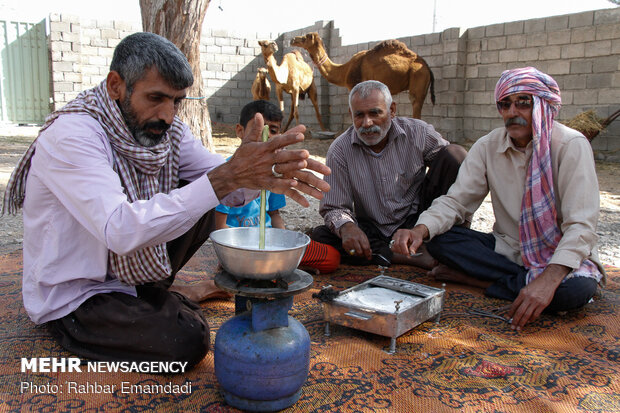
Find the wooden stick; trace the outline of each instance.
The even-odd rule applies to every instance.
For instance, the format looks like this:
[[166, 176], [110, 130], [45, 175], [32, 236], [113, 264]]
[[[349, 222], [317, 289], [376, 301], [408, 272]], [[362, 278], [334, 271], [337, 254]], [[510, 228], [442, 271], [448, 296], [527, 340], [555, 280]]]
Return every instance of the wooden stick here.
[[[259, 233], [259, 249], [265, 249], [265, 243], [266, 209], [266, 190], [262, 189], [260, 193], [260, 210]], [[265, 142], [269, 139], [269, 126], [265, 125], [262, 131], [262, 141]]]

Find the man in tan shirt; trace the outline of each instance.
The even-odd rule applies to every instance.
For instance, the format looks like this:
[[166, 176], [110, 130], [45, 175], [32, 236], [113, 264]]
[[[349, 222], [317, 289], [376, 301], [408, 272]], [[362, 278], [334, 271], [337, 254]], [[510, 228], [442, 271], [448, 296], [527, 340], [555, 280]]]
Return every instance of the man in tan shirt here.
[[[582, 134], [552, 120], [560, 108], [560, 92], [556, 82], [549, 76], [532, 67], [504, 71], [494, 91], [498, 109], [506, 126], [494, 130], [473, 145], [460, 169], [457, 179], [446, 195], [435, 200], [429, 209], [422, 214], [413, 229], [401, 229], [394, 236], [393, 250], [398, 253], [415, 252], [426, 239], [428, 251], [441, 263], [430, 272], [438, 279], [484, 287], [487, 295], [514, 301], [507, 315], [512, 318], [512, 328], [518, 330], [538, 317], [543, 310], [560, 311], [578, 308], [588, 303], [595, 293], [599, 282], [604, 282], [605, 272], [598, 261], [596, 228], [599, 211], [599, 192], [591, 146]], [[496, 220], [491, 235], [456, 226], [479, 207], [490, 190]]]

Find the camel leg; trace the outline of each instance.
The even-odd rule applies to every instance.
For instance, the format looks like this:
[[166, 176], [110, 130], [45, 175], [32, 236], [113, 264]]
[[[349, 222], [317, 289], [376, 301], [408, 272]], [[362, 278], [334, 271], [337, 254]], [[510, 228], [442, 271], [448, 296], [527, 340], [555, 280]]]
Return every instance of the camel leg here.
[[417, 119], [421, 118], [422, 107], [428, 91], [431, 81], [429, 73], [422, 68], [416, 71], [414, 71], [410, 77], [409, 90], [409, 98], [412, 105], [412, 117]]
[[284, 112], [284, 105], [282, 92], [282, 88], [280, 84], [276, 84], [276, 93], [279, 104], [279, 105], [281, 112]]
[[409, 93], [409, 99], [412, 105], [412, 117], [417, 119], [421, 119], [421, 114], [422, 108], [426, 94], [426, 85], [422, 84], [422, 88], [420, 87], [419, 80], [416, 84], [412, 76]]
[[299, 93], [298, 91], [294, 91], [291, 95], [291, 110], [289, 118], [286, 125], [284, 129], [284, 131], [288, 130], [288, 128], [292, 121], [293, 117], [295, 117], [297, 124], [299, 124], [298, 115], [298, 101]]
[[409, 96], [412, 106], [412, 117], [417, 119], [421, 119], [421, 113], [422, 105], [419, 100], [416, 96], [415, 94], [410, 93]]
[[[279, 102], [280, 110], [284, 116], [284, 106], [282, 90], [283, 91], [281, 84], [277, 84], [276, 87], [276, 92], [277, 98]], [[285, 132], [288, 128], [293, 116], [293, 112], [291, 108], [291, 113], [288, 122], [285, 127], [281, 132]]]
[[319, 111], [318, 102], [318, 97], [316, 85], [314, 81], [313, 81], [310, 86], [307, 92], [310, 99], [314, 107], [317, 119], [319, 123], [321, 130], [324, 131], [326, 130], [322, 122], [321, 116]]
[[299, 89], [296, 89], [291, 96], [293, 108], [292, 111], [294, 115], [296, 123], [296, 125], [299, 125], [299, 115], [298, 111], [299, 103]]

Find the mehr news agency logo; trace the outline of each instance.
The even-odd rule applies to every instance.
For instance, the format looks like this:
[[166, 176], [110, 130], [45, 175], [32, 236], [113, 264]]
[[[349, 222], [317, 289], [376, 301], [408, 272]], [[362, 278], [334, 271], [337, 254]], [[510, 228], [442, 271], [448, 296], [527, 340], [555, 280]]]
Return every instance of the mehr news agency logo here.
[[[80, 358], [71, 357], [67, 358], [42, 357], [38, 358], [21, 358], [21, 373], [47, 373], [70, 372], [121, 373], [172, 374], [184, 373], [188, 363], [177, 361], [142, 361], [138, 362], [120, 361], [89, 361], [84, 363]], [[114, 393], [119, 392], [123, 394], [135, 393], [156, 394], [160, 393], [179, 394], [191, 394], [192, 383], [188, 381], [182, 384], [176, 384], [169, 382], [163, 384], [157, 383], [151, 383], [133, 384], [128, 381], [122, 381], [116, 384], [103, 384], [96, 382], [88, 382], [66, 381], [56, 384], [51, 383], [43, 384], [37, 384], [31, 381], [23, 381], [19, 383], [21, 393], [48, 393], [57, 394], [61, 393], [74, 394], [101, 393]]]

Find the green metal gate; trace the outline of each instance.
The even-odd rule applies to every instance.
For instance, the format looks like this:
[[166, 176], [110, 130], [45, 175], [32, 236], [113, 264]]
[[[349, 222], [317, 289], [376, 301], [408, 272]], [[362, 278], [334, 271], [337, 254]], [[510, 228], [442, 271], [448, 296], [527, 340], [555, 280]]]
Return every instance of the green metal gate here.
[[36, 23], [5, 21], [0, 20], [0, 121], [20, 124], [37, 123], [42, 123], [45, 117], [50, 111], [49, 60], [46, 33], [46, 20]]

